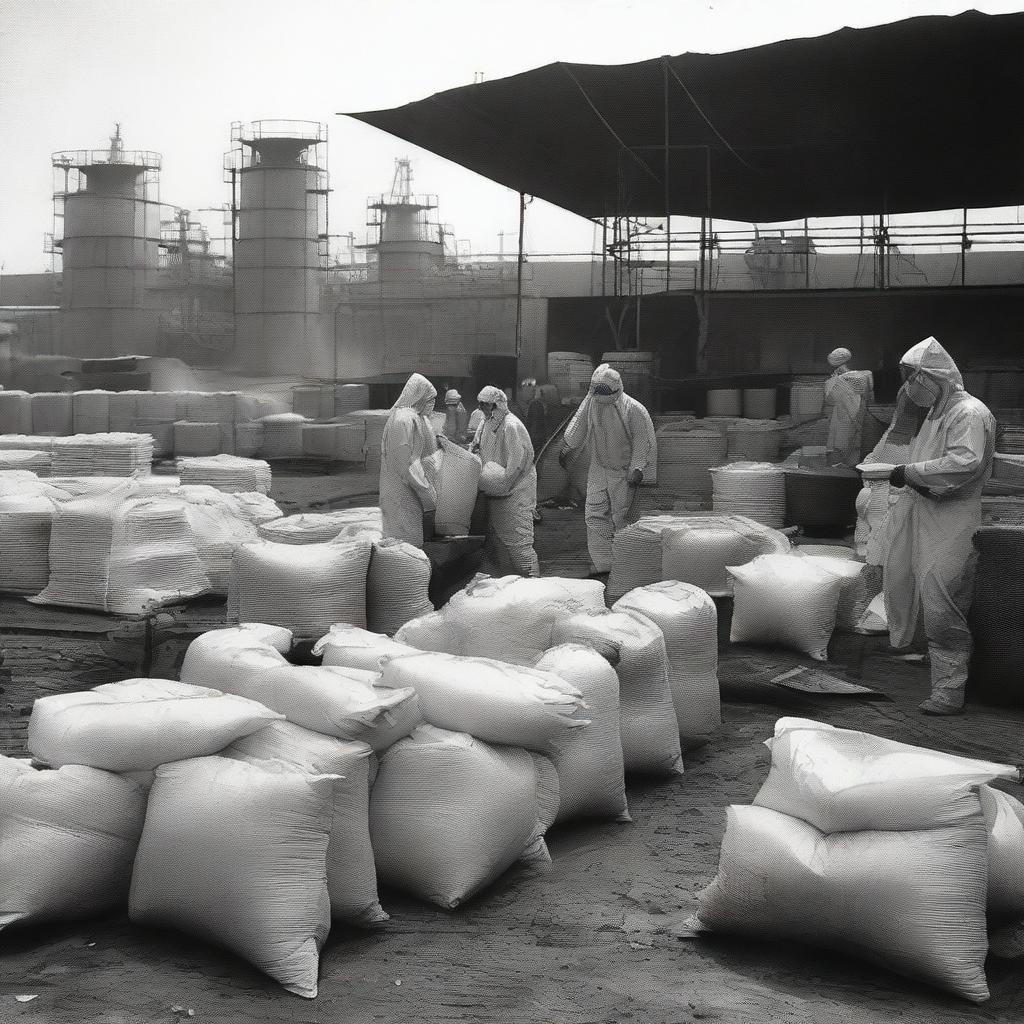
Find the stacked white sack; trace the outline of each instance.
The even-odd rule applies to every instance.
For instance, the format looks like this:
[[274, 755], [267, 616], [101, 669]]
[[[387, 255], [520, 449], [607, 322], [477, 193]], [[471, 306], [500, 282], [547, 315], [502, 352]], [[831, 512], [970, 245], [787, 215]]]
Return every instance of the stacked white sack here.
[[158, 767], [132, 877], [129, 914], [133, 922], [158, 927], [173, 927], [204, 940], [215, 942], [242, 956], [293, 993], [312, 999], [317, 993], [319, 954], [331, 926], [326, 867], [327, 850], [335, 812], [334, 777], [312, 775], [277, 761], [247, 762], [221, 757], [203, 757]]
[[554, 643], [577, 643], [592, 647], [612, 660], [619, 679], [620, 729], [626, 772], [657, 774], [683, 773], [678, 726], [670, 688], [668, 659], [664, 636], [653, 622], [634, 612], [602, 610], [578, 613], [556, 622], [551, 635]]
[[241, 545], [234, 550], [231, 583], [228, 602], [228, 618], [230, 622], [248, 621], [267, 622], [285, 626], [301, 637], [319, 638], [337, 621], [366, 627], [366, 583], [371, 547], [369, 540], [350, 541], [295, 546], [263, 541]]
[[12, 471], [29, 471], [41, 477], [47, 477], [51, 475], [52, 469], [52, 456], [50, 451], [10, 449], [12, 450], [0, 450], [0, 471], [5, 472]]
[[268, 494], [271, 488], [272, 480], [271, 468], [266, 461], [224, 454], [207, 457], [186, 457], [177, 459], [177, 466], [182, 484], [207, 485], [229, 493], [240, 492]]
[[237, 741], [223, 751], [223, 756], [249, 761], [280, 760], [310, 774], [338, 776], [334, 788], [334, 817], [326, 857], [326, 871], [332, 918], [363, 926], [372, 925], [387, 920], [378, 898], [376, 872], [369, 831], [369, 808], [371, 749], [367, 744], [345, 741], [308, 730], [288, 722], [275, 722], [263, 730]]
[[370, 631], [392, 635], [407, 622], [434, 610], [428, 594], [432, 565], [423, 550], [403, 541], [384, 539], [373, 544], [367, 578], [367, 626]]
[[73, 420], [73, 434], [106, 433], [110, 431], [109, 403], [111, 392], [99, 388], [74, 392], [72, 398]]
[[549, 862], [541, 821], [551, 815], [538, 804], [539, 783], [537, 762], [527, 750], [493, 746], [471, 736], [422, 725], [411, 736], [396, 743], [382, 758], [370, 801], [370, 832], [380, 880], [447, 909], [454, 909], [493, 882], [517, 861]]
[[607, 584], [608, 596], [615, 599], [636, 588], [663, 580], [662, 559], [662, 532], [683, 522], [683, 517], [679, 515], [657, 515], [643, 517], [635, 523], [616, 532], [613, 541], [612, 567]]
[[55, 500], [41, 490], [26, 490], [0, 496], [0, 564], [4, 567], [0, 578], [0, 590], [13, 593], [36, 594], [46, 586], [49, 576], [49, 547], [52, 523], [56, 508]]
[[102, 433], [98, 434], [79, 434], [69, 437], [55, 438], [52, 449], [52, 472], [54, 476], [92, 476], [129, 477], [147, 475], [151, 472], [153, 456], [153, 440], [149, 435], [130, 433]]
[[468, 534], [473, 511], [477, 499], [481, 462], [476, 455], [440, 436], [438, 440], [438, 450], [421, 461], [427, 478], [434, 486], [437, 497], [435, 517], [435, 530], [441, 536], [460, 536]]
[[168, 762], [210, 754], [282, 717], [277, 713], [253, 701], [205, 687], [161, 679], [133, 679], [99, 686], [92, 690], [53, 695], [36, 699], [28, 726], [28, 748], [39, 761], [55, 767], [70, 764], [86, 765], [114, 772], [146, 771]]
[[194, 639], [186, 650], [179, 673], [182, 682], [234, 693], [236, 677], [244, 679], [268, 669], [289, 665], [284, 655], [291, 649], [292, 635], [288, 629], [264, 624], [246, 623], [238, 626], [207, 631]]
[[417, 649], [386, 636], [343, 623], [333, 625], [328, 632], [316, 642], [312, 649], [313, 655], [322, 657], [322, 664], [353, 668], [375, 672], [381, 672], [384, 659], [397, 655], [420, 653]]
[[322, 513], [301, 513], [283, 517], [261, 525], [259, 535], [264, 539], [283, 544], [303, 544], [326, 543], [339, 539], [344, 540], [362, 538], [373, 541], [383, 538], [380, 507], [359, 507]]
[[25, 762], [0, 756], [0, 932], [8, 926], [83, 919], [115, 911], [127, 903], [133, 864], [146, 813], [146, 791], [132, 780], [87, 766], [69, 765], [54, 771], [38, 771]]
[[482, 658], [470, 658], [430, 652], [389, 658], [384, 662], [378, 688], [400, 691], [410, 688], [416, 692], [424, 721], [439, 728], [467, 733], [486, 742], [521, 747], [544, 754], [553, 754], [568, 737], [565, 731], [579, 729], [588, 725], [580, 691], [555, 674]]
[[262, 453], [265, 459], [292, 459], [301, 458], [303, 454], [303, 443], [302, 439], [303, 425], [307, 422], [304, 416], [291, 413], [280, 413], [262, 417], [260, 421], [263, 428]]
[[29, 393], [21, 390], [2, 390], [0, 394], [0, 435], [28, 435], [32, 433], [32, 414], [31, 397]]
[[721, 701], [717, 674], [718, 654], [717, 609], [711, 598], [701, 588], [671, 580], [635, 589], [618, 600], [612, 608], [616, 611], [634, 611], [648, 618], [662, 630], [668, 655], [670, 685], [683, 750], [704, 744], [721, 726]]
[[623, 755], [620, 736], [619, 684], [617, 675], [607, 660], [591, 648], [575, 644], [566, 644], [552, 648], [538, 661], [537, 670], [552, 673], [580, 691], [590, 723], [585, 729], [575, 729], [568, 733], [551, 756], [558, 777], [560, 803], [557, 822], [582, 818], [609, 818], [620, 821], [630, 821], [625, 791]]
[[72, 394], [68, 392], [39, 392], [31, 395], [32, 424], [32, 432], [37, 435], [56, 437], [67, 437], [73, 433], [73, 413]]

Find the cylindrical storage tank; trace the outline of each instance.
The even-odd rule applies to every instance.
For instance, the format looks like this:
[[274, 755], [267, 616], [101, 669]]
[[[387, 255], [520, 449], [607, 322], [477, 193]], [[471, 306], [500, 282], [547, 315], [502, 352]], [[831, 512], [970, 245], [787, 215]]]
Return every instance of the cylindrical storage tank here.
[[775, 418], [777, 409], [777, 388], [745, 388], [742, 393], [743, 417], [751, 419], [762, 419], [769, 420]]
[[778, 460], [783, 429], [775, 420], [751, 420], [741, 419], [734, 422], [727, 430], [728, 458], [759, 462], [774, 462]]
[[110, 392], [98, 389], [75, 392], [73, 396], [73, 433], [107, 433], [109, 429], [109, 402]]
[[262, 419], [263, 433], [263, 441], [262, 454], [265, 459], [288, 459], [301, 458], [303, 454], [303, 429], [307, 421], [301, 415], [284, 413], [285, 414], [273, 414]]
[[862, 482], [858, 473], [851, 468], [833, 467], [818, 469], [787, 467], [785, 471], [786, 524], [814, 528], [834, 527], [842, 530], [858, 522], [856, 503], [862, 487]]
[[369, 403], [369, 386], [365, 384], [343, 384], [335, 386], [334, 397], [333, 416], [342, 416], [354, 411], [367, 408]]
[[721, 432], [710, 430], [674, 430], [668, 426], [657, 433], [659, 488], [675, 495], [696, 495], [705, 500], [711, 497], [712, 487], [711, 468], [721, 464], [727, 456], [727, 439]]
[[775, 529], [781, 529], [785, 524], [786, 502], [785, 472], [780, 467], [765, 463], [738, 462], [714, 468], [710, 471], [713, 481], [713, 508], [716, 513], [742, 515]]
[[591, 357], [585, 354], [565, 351], [553, 351], [548, 353], [547, 361], [548, 381], [557, 388], [560, 398], [565, 399], [583, 399], [588, 392], [594, 367]]
[[109, 149], [67, 151], [53, 154], [53, 165], [59, 174], [63, 195], [62, 241], [62, 335], [65, 348], [79, 357], [111, 357], [127, 352], [152, 355], [156, 351], [158, 310], [146, 307], [147, 293], [159, 268], [159, 246], [161, 235], [158, 178], [161, 157], [155, 152], [123, 150], [119, 134], [112, 138]]
[[32, 434], [32, 408], [31, 395], [25, 391], [17, 390], [0, 391], [0, 434], [10, 434], [27, 435]]
[[656, 374], [656, 355], [649, 351], [613, 351], [604, 353], [601, 360], [619, 373], [622, 378], [624, 391], [650, 409], [653, 405], [654, 392], [652, 379]]
[[31, 396], [32, 420], [32, 433], [41, 436], [65, 437], [74, 434], [73, 419], [73, 397], [71, 393], [59, 392], [39, 392]]
[[708, 417], [740, 417], [743, 413], [742, 390], [737, 388], [731, 389], [708, 389], [706, 399], [706, 413]]
[[319, 145], [326, 141], [326, 127], [318, 123], [260, 121], [236, 128], [235, 139], [243, 148], [238, 159], [238, 236], [234, 244], [235, 352], [244, 371], [256, 374], [295, 374], [313, 379], [334, 374], [333, 346], [329, 346], [319, 302], [326, 275], [320, 252], [320, 235], [326, 231], [326, 169], [317, 166]]
[[824, 378], [810, 377], [796, 377], [791, 385], [790, 390], [790, 416], [794, 418], [815, 416], [822, 413], [824, 401]]

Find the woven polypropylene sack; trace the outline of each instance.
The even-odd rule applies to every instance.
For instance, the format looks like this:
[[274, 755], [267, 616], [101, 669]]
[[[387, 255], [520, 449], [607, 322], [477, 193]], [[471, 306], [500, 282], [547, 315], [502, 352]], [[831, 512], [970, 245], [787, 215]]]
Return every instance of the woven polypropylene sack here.
[[467, 735], [424, 726], [392, 747], [382, 758], [370, 801], [370, 831], [380, 881], [447, 909], [454, 909], [493, 882], [519, 859], [546, 859], [546, 849], [538, 834], [537, 769], [532, 755], [523, 749], [490, 745]]
[[157, 770], [132, 878], [129, 914], [134, 923], [175, 929], [231, 949], [295, 994], [313, 999], [317, 992], [319, 952], [330, 930], [330, 906], [326, 873], [326, 855], [334, 814], [333, 778], [310, 775], [277, 761], [251, 763], [218, 756], [164, 765]]
[[314, 732], [288, 722], [275, 722], [265, 729], [237, 741], [223, 751], [223, 756], [248, 760], [281, 760], [313, 775], [335, 775], [333, 820], [327, 852], [326, 871], [332, 918], [360, 925], [371, 925], [388, 919], [379, 902], [375, 867], [369, 832], [369, 766], [373, 751], [367, 744], [340, 740]]
[[345, 740], [364, 742], [379, 752], [410, 733], [422, 720], [416, 694], [411, 688], [380, 689], [374, 686], [378, 674], [334, 666], [303, 666], [283, 665], [247, 675], [235, 672], [226, 682], [233, 692], [247, 697], [279, 712], [296, 725]]
[[662, 558], [658, 579], [675, 580], [696, 586], [713, 596], [727, 596], [732, 594], [732, 579], [726, 567], [746, 564], [760, 555], [789, 551], [790, 545], [785, 535], [743, 516], [726, 515], [692, 516], [678, 520], [662, 531]]
[[127, 902], [132, 866], [146, 811], [146, 791], [131, 780], [86, 766], [70, 765], [55, 771], [39, 771], [24, 762], [0, 756], [0, 930], [12, 925], [61, 920], [75, 920], [112, 912]]
[[428, 594], [431, 571], [430, 560], [421, 549], [405, 542], [393, 539], [385, 539], [373, 544], [367, 578], [367, 626], [370, 631], [392, 635], [407, 622], [434, 610]]
[[912, 832], [868, 831], [827, 835], [802, 821], [761, 807], [730, 806], [717, 877], [699, 896], [698, 920], [710, 930], [768, 939], [794, 939], [860, 956], [891, 970], [936, 985], [978, 1003], [989, 997], [984, 968], [987, 945], [985, 910], [987, 865], [985, 830], [976, 794], [975, 814], [955, 825]]
[[419, 653], [414, 649], [387, 636], [342, 623], [334, 626], [313, 645], [312, 654], [323, 657], [322, 664], [359, 669], [365, 671], [380, 672], [385, 658], [396, 655]]
[[721, 700], [717, 673], [718, 657], [717, 609], [710, 597], [698, 587], [676, 581], [664, 581], [631, 591], [618, 600], [612, 608], [616, 611], [634, 611], [647, 617], [663, 631], [669, 663], [669, 679], [681, 743], [684, 749], [704, 744], [721, 725]]
[[810, 546], [797, 551], [815, 564], [840, 577], [842, 581], [837, 607], [835, 628], [843, 632], [851, 632], [855, 631], [871, 600], [879, 591], [872, 583], [877, 579], [878, 588], [881, 583], [880, 573], [874, 576], [869, 572], [865, 572], [865, 563], [846, 557], [807, 553], [814, 549]]
[[668, 657], [664, 637], [659, 627], [645, 617], [634, 612], [601, 610], [575, 614], [556, 623], [552, 632], [552, 643], [578, 643], [592, 647], [602, 654], [613, 658], [619, 681], [620, 729], [626, 772], [653, 774], [681, 773], [683, 769], [678, 727], [670, 686]]
[[838, 603], [843, 579], [797, 554], [762, 555], [745, 565], [728, 567], [734, 579], [734, 601], [730, 637], [731, 643], [747, 643], [786, 647], [805, 653], [816, 660], [827, 661], [829, 641], [835, 626]]
[[987, 898], [990, 913], [1020, 919], [1024, 914], [1024, 804], [1007, 793], [984, 784], [978, 789], [988, 832], [988, 850], [989, 878]]
[[150, 435], [130, 432], [107, 432], [54, 438], [51, 451], [52, 459], [51, 471], [53, 476], [83, 476], [136, 477], [150, 474], [153, 457], [153, 439]]
[[271, 467], [266, 461], [224, 454], [205, 457], [184, 457], [176, 460], [182, 484], [209, 485], [226, 492], [269, 493], [272, 481]]
[[465, 655], [463, 631], [441, 609], [409, 621], [396, 632], [394, 639], [400, 643], [419, 650], [461, 655]]
[[662, 530], [679, 523], [679, 518], [674, 516], [648, 516], [616, 532], [612, 543], [612, 566], [607, 585], [608, 596], [614, 600], [637, 587], [651, 584], [664, 578], [662, 572]]
[[366, 627], [366, 582], [371, 546], [368, 541], [293, 546], [262, 541], [238, 546], [234, 551], [228, 613], [232, 621], [258, 621], [285, 626], [301, 638], [320, 638], [334, 623], [343, 622]]
[[977, 786], [996, 778], [1016, 778], [1016, 771], [1011, 766], [971, 759], [902, 743], [858, 731], [835, 728], [813, 720], [783, 717], [776, 724], [774, 737], [766, 743], [772, 753], [772, 766], [768, 777], [753, 801], [758, 805], [800, 818], [824, 832], [868, 830], [912, 831], [952, 824], [974, 810]]
[[477, 496], [481, 465], [480, 458], [442, 437], [438, 441], [438, 450], [422, 461], [428, 479], [434, 486], [437, 497], [435, 517], [435, 530], [439, 535], [456, 536], [467, 535]]
[[455, 594], [441, 610], [442, 616], [459, 637], [459, 654], [493, 658], [515, 664], [533, 665], [552, 644], [551, 635], [554, 622], [576, 611], [604, 609], [605, 605], [605, 589], [599, 581], [553, 577], [533, 578], [512, 575], [503, 577], [480, 577]]
[[37, 450], [13, 450], [0, 450], [0, 472], [17, 471], [30, 471], [38, 477], [49, 477], [52, 472], [52, 456], [50, 452]]
[[785, 524], [785, 474], [782, 468], [770, 463], [737, 462], [711, 469], [714, 492], [713, 507], [716, 513], [743, 515], [772, 528], [781, 529]]
[[35, 700], [28, 728], [28, 747], [34, 757], [51, 766], [80, 764], [111, 771], [145, 771], [164, 763], [214, 753], [240, 737], [256, 731], [282, 716], [254, 701], [208, 688], [163, 679], [130, 679], [82, 691], [48, 696]]
[[580, 818], [609, 818], [622, 821], [630, 820], [626, 801], [623, 758], [620, 736], [618, 676], [606, 659], [591, 648], [576, 644], [566, 644], [551, 648], [537, 664], [538, 670], [550, 672], [581, 691], [590, 723], [585, 729], [573, 730], [559, 746], [552, 758], [559, 782], [559, 822]]
[[0, 435], [28, 435], [32, 433], [32, 410], [31, 397], [29, 393], [21, 390], [5, 390], [0, 392]]
[[111, 392], [99, 389], [76, 391], [72, 396], [73, 419], [73, 433], [106, 433], [110, 431], [109, 418], [109, 399]]
[[41, 493], [24, 492], [0, 496], [0, 565], [4, 566], [0, 580], [0, 589], [11, 593], [36, 594], [46, 586], [49, 578], [49, 549], [52, 521], [57, 507], [53, 499]]
[[559, 744], [569, 738], [565, 732], [585, 727], [588, 721], [582, 705], [580, 691], [554, 674], [484, 658], [469, 658], [433, 652], [389, 658], [384, 662], [379, 688], [412, 688], [418, 695], [424, 722], [440, 728], [469, 734], [484, 741], [521, 747], [541, 753], [557, 751]]
[[[226, 692], [235, 692], [236, 684], [232, 680], [237, 676], [250, 676], [265, 670], [288, 664], [284, 656], [291, 647], [291, 632], [283, 629], [279, 640], [275, 641], [273, 634], [262, 633], [261, 630], [278, 630], [282, 627], [245, 624], [240, 626], [207, 631], [194, 639], [185, 651], [179, 674], [181, 681], [194, 685], [211, 687]], [[288, 646], [282, 650], [283, 636], [288, 637]]]
[[37, 435], [59, 437], [65, 437], [73, 434], [73, 399], [71, 393], [59, 392], [38, 392], [31, 395], [32, 423], [32, 432]]

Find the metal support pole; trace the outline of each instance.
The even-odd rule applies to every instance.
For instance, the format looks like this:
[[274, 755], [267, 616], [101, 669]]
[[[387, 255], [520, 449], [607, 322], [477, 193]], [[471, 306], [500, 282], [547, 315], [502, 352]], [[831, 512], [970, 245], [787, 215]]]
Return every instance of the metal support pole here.
[[515, 339], [515, 354], [517, 361], [521, 355], [522, 341], [521, 331], [522, 325], [522, 287], [523, 273], [525, 216], [526, 202], [525, 193], [519, 192], [519, 224], [518, 249]]
[[967, 229], [967, 209], [963, 208], [963, 214], [961, 240], [961, 250], [960, 267], [961, 287], [964, 287], [966, 282], [966, 253], [968, 248]]
[[665, 220], [666, 244], [666, 268], [665, 289], [667, 293], [670, 289], [671, 269], [671, 234], [670, 149], [669, 118], [668, 57], [663, 55], [663, 103], [664, 125], [664, 161], [663, 165]]
[[805, 243], [804, 255], [805, 263], [805, 289], [809, 289], [809, 257], [810, 253], [809, 244], [809, 235], [808, 218], [804, 217]]
[[602, 282], [601, 293], [602, 297], [606, 297], [607, 269], [607, 261], [608, 251], [607, 247], [608, 227], [607, 211], [605, 214], [602, 219]]

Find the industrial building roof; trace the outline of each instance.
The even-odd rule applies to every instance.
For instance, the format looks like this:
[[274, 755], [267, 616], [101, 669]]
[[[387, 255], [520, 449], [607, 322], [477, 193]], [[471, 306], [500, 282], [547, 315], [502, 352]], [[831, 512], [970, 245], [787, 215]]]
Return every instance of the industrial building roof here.
[[723, 54], [688, 53], [622, 65], [555, 63], [503, 79], [452, 89], [397, 108], [348, 114], [516, 190], [536, 196], [586, 217], [689, 215], [752, 222], [771, 222], [810, 216], [891, 213], [1014, 205], [1024, 202], [1024, 135], [1018, 128], [1024, 97], [1024, 14], [986, 15], [971, 11], [957, 16], [927, 16], [865, 29], [846, 28], [821, 37], [790, 40]]

